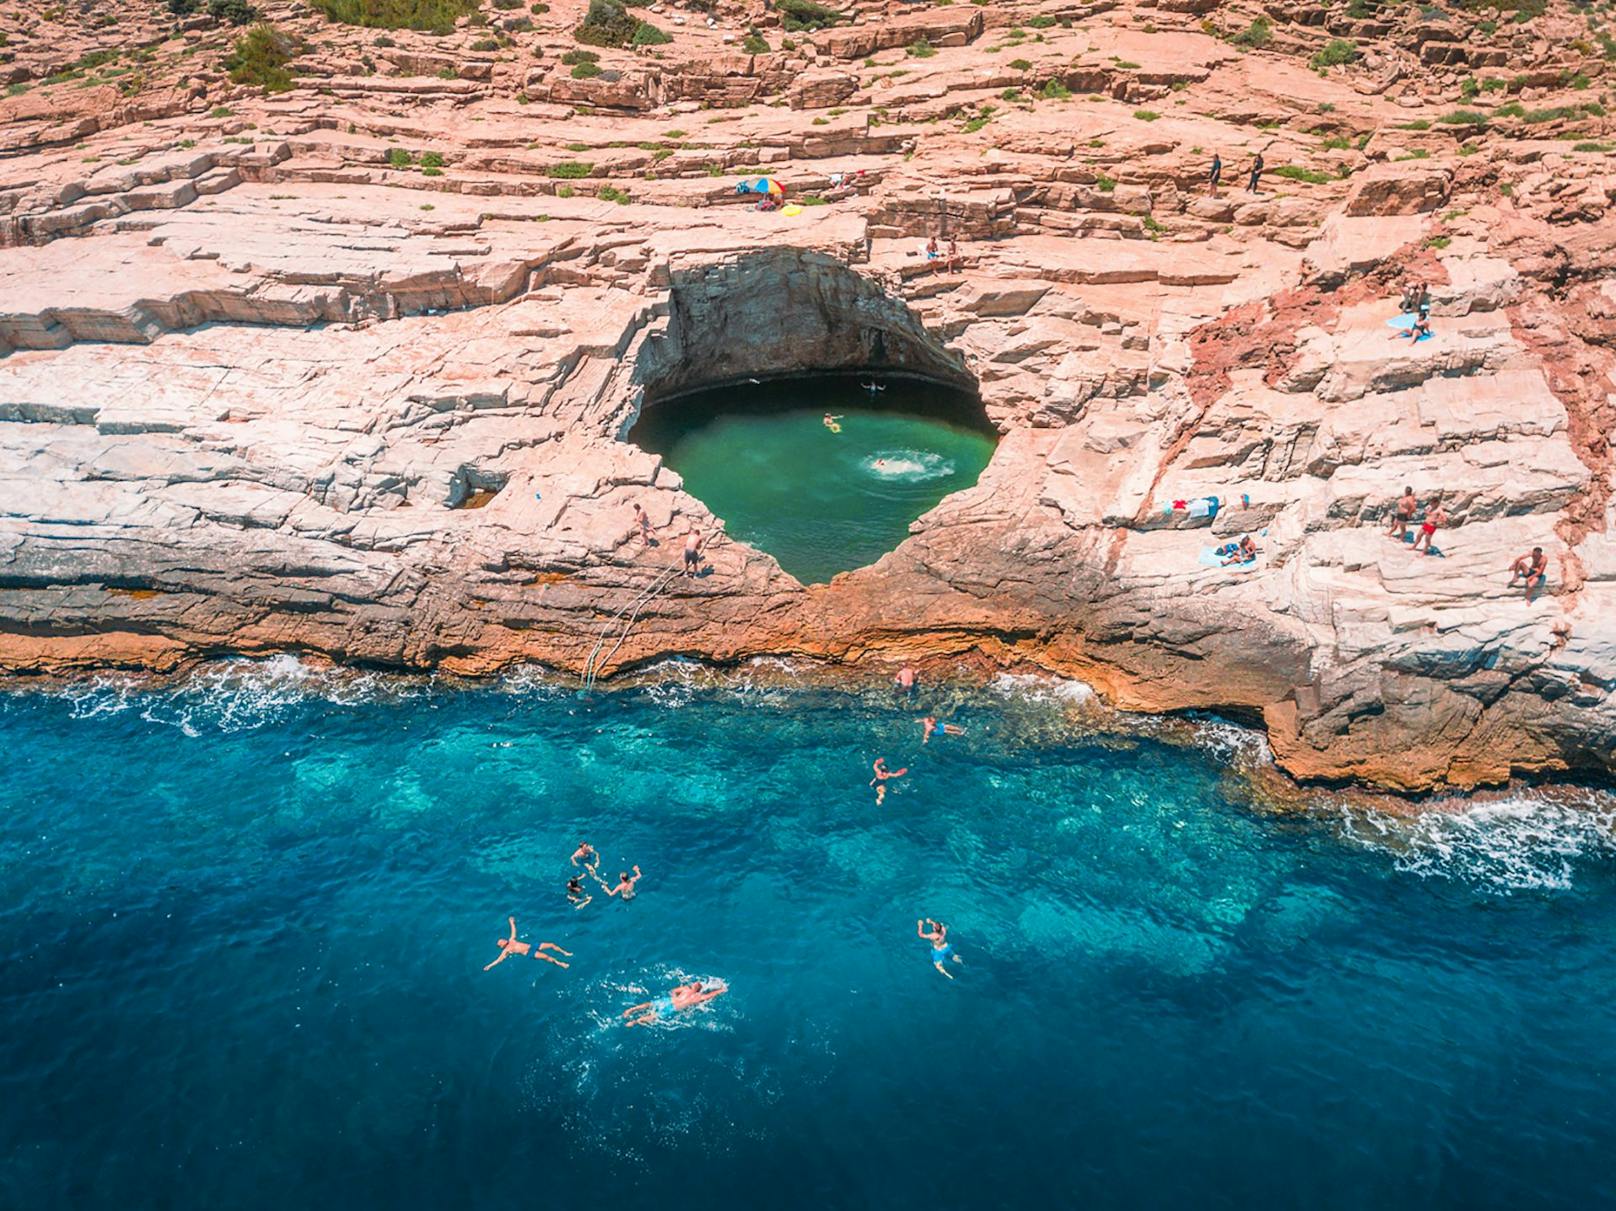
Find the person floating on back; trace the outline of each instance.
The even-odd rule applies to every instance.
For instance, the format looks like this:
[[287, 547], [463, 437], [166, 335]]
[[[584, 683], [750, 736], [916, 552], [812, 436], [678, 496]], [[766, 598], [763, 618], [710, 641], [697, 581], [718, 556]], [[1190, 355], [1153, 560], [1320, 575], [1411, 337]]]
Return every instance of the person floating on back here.
[[1434, 535], [1438, 528], [1446, 524], [1448, 517], [1440, 502], [1440, 498], [1436, 498], [1428, 510], [1413, 544], [1413, 550], [1418, 551], [1424, 546], [1424, 554], [1428, 555], [1432, 553]]
[[963, 960], [947, 941], [947, 928], [945, 924], [928, 919], [917, 920], [917, 936], [932, 943], [931, 959], [937, 971], [952, 980], [952, 975], [943, 965], [947, 961], [962, 965]]
[[908, 772], [906, 767], [893, 771], [887, 770], [884, 757], [877, 757], [872, 765], [873, 775], [869, 785], [876, 788], [876, 806], [881, 806], [884, 802], [886, 790], [885, 782], [889, 779], [905, 776]]
[[1523, 581], [1527, 600], [1531, 600], [1533, 593], [1545, 581], [1547, 568], [1547, 559], [1541, 547], [1534, 547], [1530, 553], [1521, 555], [1512, 565], [1510, 580], [1511, 585], [1519, 578]]
[[935, 716], [929, 715], [916, 721], [922, 724], [923, 730], [922, 744], [926, 744], [934, 734], [944, 737], [957, 737], [965, 734], [965, 729], [961, 726], [946, 722], [940, 723]]
[[1411, 486], [1405, 486], [1404, 493], [1398, 500], [1393, 509], [1387, 535], [1405, 541], [1418, 506], [1417, 499]]
[[497, 944], [501, 950], [501, 954], [484, 968], [486, 972], [512, 955], [530, 955], [535, 959], [542, 959], [564, 968], [570, 967], [568, 963], [544, 953], [545, 950], [553, 950], [570, 958], [573, 954], [552, 942], [540, 942], [536, 949], [531, 944], [517, 940], [517, 928], [514, 916], [509, 918], [510, 934], [508, 938], [497, 939]]
[[628, 872], [620, 872], [618, 884], [607, 890], [607, 895], [617, 897], [626, 902], [634, 898], [635, 894], [635, 885], [642, 876], [639, 865], [634, 864], [632, 878]]
[[687, 984], [677, 986], [668, 993], [651, 1001], [633, 1006], [623, 1012], [626, 1027], [648, 1026], [658, 1021], [663, 1013], [687, 1011], [714, 999], [728, 991], [727, 986], [720, 980], [708, 984], [700, 980], [694, 980]]

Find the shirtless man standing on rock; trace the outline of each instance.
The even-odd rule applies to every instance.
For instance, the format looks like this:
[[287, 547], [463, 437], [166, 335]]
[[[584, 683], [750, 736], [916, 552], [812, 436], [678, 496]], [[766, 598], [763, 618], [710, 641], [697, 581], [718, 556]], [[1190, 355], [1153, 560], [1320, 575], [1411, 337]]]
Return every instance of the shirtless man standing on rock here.
[[1412, 524], [1417, 507], [1417, 501], [1412, 487], [1406, 486], [1403, 494], [1396, 503], [1387, 535], [1401, 540], [1406, 539], [1409, 528]]

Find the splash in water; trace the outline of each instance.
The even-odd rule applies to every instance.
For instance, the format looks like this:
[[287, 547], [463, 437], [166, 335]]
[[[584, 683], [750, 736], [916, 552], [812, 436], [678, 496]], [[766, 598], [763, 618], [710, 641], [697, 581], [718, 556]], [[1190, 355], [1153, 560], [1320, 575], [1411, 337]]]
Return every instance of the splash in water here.
[[862, 468], [869, 474], [884, 479], [915, 483], [944, 478], [955, 474], [955, 463], [935, 452], [911, 449], [875, 451], [861, 461]]

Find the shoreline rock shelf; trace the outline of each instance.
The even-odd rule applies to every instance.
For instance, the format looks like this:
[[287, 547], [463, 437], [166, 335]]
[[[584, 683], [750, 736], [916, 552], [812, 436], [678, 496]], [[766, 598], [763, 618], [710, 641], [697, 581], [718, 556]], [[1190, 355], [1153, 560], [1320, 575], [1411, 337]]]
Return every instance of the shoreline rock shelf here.
[[[646, 602], [600, 675], [677, 654], [725, 662], [778, 653], [851, 663], [964, 654], [1080, 676], [1125, 709], [1223, 709], [1265, 723], [1278, 763], [1293, 776], [1417, 790], [1616, 769], [1616, 551], [1608, 438], [1616, 418], [1615, 174], [1603, 108], [1574, 65], [1469, 89], [1470, 67], [1418, 62], [1433, 39], [1386, 17], [1361, 38], [1356, 63], [1310, 71], [1302, 25], [1247, 53], [1216, 35], [1234, 16], [1099, 6], [1004, 5], [909, 14], [925, 50], [899, 38], [905, 5], [857, 4], [858, 22], [793, 36], [755, 5], [718, 3], [715, 26], [657, 19], [671, 44], [596, 54], [600, 76], [563, 67], [581, 2], [434, 35], [333, 26], [293, 5], [265, 3], [264, 17], [305, 40], [292, 91], [265, 95], [216, 69], [238, 31], [137, 0], [122, 28], [3, 15], [14, 94], [0, 101], [0, 510], [0, 669], [20, 674], [176, 666], [223, 653], [304, 652], [342, 661], [478, 675], [530, 660], [582, 675], [604, 624], [656, 580], [678, 543], [647, 552], [632, 535], [634, 502], [671, 536], [718, 525], [672, 471], [624, 439], [643, 403], [718, 381], [827, 370], [907, 372], [976, 388], [1003, 440], [976, 486], [942, 500], [879, 562], [806, 590], [766, 555], [730, 540], [709, 547], [713, 576], [676, 582]], [[1387, 512], [1406, 484], [1452, 518], [1430, 558], [1385, 535]], [[1412, 344], [1387, 329], [1405, 275], [1428, 283], [1435, 337]], [[1202, 550], [1260, 531], [1261, 561], [1240, 573], [1202, 563]], [[801, 211], [757, 211], [732, 185], [763, 174], [779, 179]], [[1529, 602], [1507, 569], [1534, 545], [1550, 554], [1549, 584]], [[1176, 522], [1162, 504], [1213, 496], [1215, 516]], [[721, 39], [758, 22], [768, 53], [742, 54]], [[1532, 37], [1506, 29], [1494, 39], [1532, 67]], [[960, 241], [958, 265], [922, 254], [928, 236]], [[1255, 152], [1270, 166], [1257, 194], [1243, 188]], [[1212, 193], [1203, 176], [1216, 149], [1228, 183]], [[1577, 24], [1551, 4], [1541, 35]]]

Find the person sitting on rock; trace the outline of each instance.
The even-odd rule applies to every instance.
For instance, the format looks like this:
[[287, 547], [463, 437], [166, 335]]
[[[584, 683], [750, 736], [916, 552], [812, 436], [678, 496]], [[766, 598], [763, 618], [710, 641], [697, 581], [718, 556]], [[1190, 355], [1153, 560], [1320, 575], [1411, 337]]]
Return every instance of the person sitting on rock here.
[[925, 249], [925, 256], [928, 261], [935, 261], [940, 255], [941, 251], [938, 237], [934, 235], [929, 239]]
[[1249, 534], [1243, 535], [1239, 543], [1222, 561], [1224, 566], [1238, 565], [1253, 562], [1256, 558], [1259, 551]]
[[1541, 586], [1546, 576], [1547, 559], [1541, 547], [1534, 547], [1530, 553], [1521, 555], [1512, 565], [1510, 580], [1511, 585], [1518, 579], [1523, 580], [1527, 599], [1530, 600], [1535, 590]]

